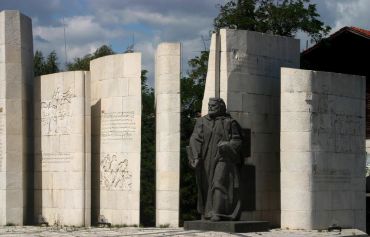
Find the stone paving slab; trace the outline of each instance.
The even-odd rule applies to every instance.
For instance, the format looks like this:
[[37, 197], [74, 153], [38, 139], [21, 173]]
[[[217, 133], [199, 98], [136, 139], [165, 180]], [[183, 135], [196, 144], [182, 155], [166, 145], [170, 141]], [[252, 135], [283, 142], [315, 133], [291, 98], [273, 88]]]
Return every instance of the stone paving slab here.
[[367, 236], [365, 233], [354, 229], [347, 229], [342, 231], [341, 233], [337, 232], [330, 232], [324, 231], [320, 232], [316, 231], [288, 230], [274, 229], [268, 232], [244, 233], [230, 233], [216, 232], [194, 231], [186, 231], [182, 228], [137, 228], [133, 227], [119, 228], [95, 228], [57, 227], [46, 227], [26, 226], [22, 227], [16, 226], [7, 226], [3, 227], [0, 227], [0, 237], [35, 237], [52, 236], [75, 237], [90, 237], [94, 236], [105, 237], [128, 236], [138, 236], [136, 237], [144, 236], [157, 237], [178, 236], [215, 237], [244, 237], [310, 237], [308, 236], [317, 237], [340, 237], [359, 236], [363, 237]]

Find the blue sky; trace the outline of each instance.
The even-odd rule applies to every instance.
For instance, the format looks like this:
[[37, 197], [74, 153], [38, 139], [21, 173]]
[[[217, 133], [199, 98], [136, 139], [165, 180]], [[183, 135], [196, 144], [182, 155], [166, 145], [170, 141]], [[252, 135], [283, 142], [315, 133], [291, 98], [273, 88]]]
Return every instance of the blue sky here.
[[[177, 41], [182, 43], [183, 49], [183, 71], [185, 75], [187, 68], [187, 60], [193, 57], [209, 45], [209, 32], [212, 28], [213, 19], [217, 16], [218, 12], [217, 4], [224, 4], [228, 0], [0, 0], [0, 10], [9, 9], [15, 9], [32, 18], [34, 39], [34, 49], [41, 50], [45, 55], [55, 49], [62, 65], [65, 61], [63, 29], [63, 17], [66, 28], [67, 50], [67, 60], [72, 61], [74, 57], [79, 57], [92, 52], [98, 47], [104, 44], [111, 45], [116, 52], [123, 52], [135, 40], [135, 50], [143, 53], [142, 60], [143, 68], [149, 70], [150, 81], [153, 82], [153, 73], [154, 53], [155, 49], [160, 42], [168, 41], [172, 42]], [[316, 4], [322, 20], [333, 28], [333, 32], [345, 26], [355, 26], [366, 29], [370, 29], [370, 0], [310, 0]], [[296, 36], [301, 39], [301, 49], [305, 47], [307, 38], [303, 33]]]

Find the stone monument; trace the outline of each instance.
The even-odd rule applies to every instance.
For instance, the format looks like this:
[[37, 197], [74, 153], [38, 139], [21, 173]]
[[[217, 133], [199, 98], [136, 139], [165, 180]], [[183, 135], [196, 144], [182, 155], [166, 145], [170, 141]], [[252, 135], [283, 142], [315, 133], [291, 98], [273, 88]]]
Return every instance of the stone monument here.
[[180, 185], [180, 92], [180, 69], [181, 47], [180, 43], [161, 43], [157, 49], [155, 59], [155, 96], [156, 118], [156, 226], [167, 225], [171, 227], [178, 227], [179, 223], [179, 207]]
[[280, 132], [280, 67], [299, 67], [299, 40], [291, 38], [249, 31], [225, 29], [221, 29], [219, 34], [212, 35], [206, 83], [202, 111], [203, 116], [207, 113], [209, 97], [219, 97], [224, 99], [231, 116], [240, 123], [243, 130], [250, 129], [249, 135], [251, 141], [250, 148], [250, 157], [245, 160], [250, 165], [255, 167], [255, 181], [251, 184], [256, 190], [251, 190], [243, 181], [242, 185], [242, 193], [252, 193], [255, 202], [252, 209], [243, 207], [241, 218], [249, 220], [268, 220], [272, 226], [280, 226]]
[[242, 205], [240, 183], [241, 185], [240, 173], [243, 162], [242, 150], [243, 138], [241, 127], [226, 111], [226, 105], [222, 98], [210, 98], [208, 106], [209, 107], [208, 114], [196, 120], [196, 124], [193, 133], [190, 139], [190, 144], [187, 148], [188, 157], [190, 166], [195, 168], [197, 189], [198, 193], [197, 210], [202, 217], [202, 221], [186, 221], [184, 224], [185, 229], [210, 230], [229, 232], [238, 232], [261, 231], [268, 229], [268, 222], [256, 222], [238, 221], [240, 214]]
[[139, 225], [140, 199], [141, 122], [141, 53], [126, 53], [101, 57], [90, 62], [91, 79], [92, 131], [92, 220], [93, 224], [105, 222], [115, 225]]
[[90, 73], [82, 71], [54, 73], [35, 78], [34, 97], [35, 159], [35, 218], [37, 223], [40, 217], [44, 217], [49, 224], [83, 226], [89, 226], [91, 218], [91, 185], [90, 118]]
[[330, 226], [336, 225], [345, 228], [355, 228], [365, 231], [366, 227], [365, 210], [365, 90], [365, 77], [334, 73], [282, 68], [281, 73], [281, 208], [281, 227], [293, 229], [326, 229]]
[[197, 208], [203, 219], [214, 221], [227, 220], [238, 220], [241, 210], [240, 189], [240, 169], [243, 161], [241, 153], [242, 137], [242, 132], [240, 126], [236, 120], [232, 119], [230, 115], [226, 112], [226, 106], [223, 100], [219, 98], [209, 98], [209, 109], [208, 114], [198, 119], [191, 137], [188, 155], [190, 165], [195, 169], [197, 181], [198, 195], [198, 199]]
[[31, 134], [30, 129], [30, 118], [32, 107], [31, 100], [33, 73], [33, 50], [32, 27], [31, 19], [17, 11], [7, 11], [0, 12], [0, 225], [12, 224], [21, 225], [33, 218], [27, 214], [33, 211], [27, 208], [31, 206], [29, 202], [31, 195], [28, 183], [31, 179], [27, 179], [27, 173], [32, 172], [29, 168], [32, 167], [32, 160], [30, 156], [30, 139]]

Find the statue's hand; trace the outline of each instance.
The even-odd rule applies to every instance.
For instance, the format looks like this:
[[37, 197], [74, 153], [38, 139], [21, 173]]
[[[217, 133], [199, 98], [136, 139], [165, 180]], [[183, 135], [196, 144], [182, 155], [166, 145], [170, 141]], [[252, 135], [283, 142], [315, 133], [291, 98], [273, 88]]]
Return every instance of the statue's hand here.
[[193, 160], [189, 162], [191, 167], [193, 168], [197, 168], [199, 163], [199, 158], [195, 158], [197, 159], [193, 159]]
[[222, 141], [220, 142], [219, 142], [217, 146], [218, 146], [220, 155], [222, 155], [222, 156], [226, 154], [227, 152], [227, 147], [229, 146], [229, 142], [227, 141]]

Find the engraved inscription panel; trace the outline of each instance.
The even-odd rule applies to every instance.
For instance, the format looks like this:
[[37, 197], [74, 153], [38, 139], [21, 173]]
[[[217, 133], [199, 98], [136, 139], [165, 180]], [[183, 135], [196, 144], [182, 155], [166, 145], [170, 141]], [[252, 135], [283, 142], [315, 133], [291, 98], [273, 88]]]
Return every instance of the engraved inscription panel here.
[[43, 153], [42, 156], [42, 162], [43, 164], [54, 163], [68, 163], [71, 161], [72, 157], [71, 153]]
[[135, 122], [135, 111], [129, 111], [127, 112], [102, 113], [101, 136], [102, 141], [105, 142], [111, 140], [132, 141], [137, 130]]
[[313, 177], [314, 183], [328, 183], [339, 184], [350, 183], [351, 177], [351, 171], [348, 169], [318, 169], [314, 167], [313, 168]]
[[70, 106], [72, 97], [73, 97], [71, 89], [69, 89], [63, 92], [58, 86], [53, 94], [52, 100], [46, 100], [41, 102], [41, 113], [42, 119], [41, 119], [43, 135], [51, 135], [66, 134], [70, 134], [70, 120], [71, 112]]
[[128, 159], [123, 158], [116, 154], [105, 154], [101, 162], [100, 167], [101, 171], [100, 180], [101, 188], [107, 190], [131, 190], [132, 186], [132, 175], [128, 168]]

